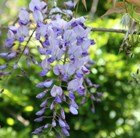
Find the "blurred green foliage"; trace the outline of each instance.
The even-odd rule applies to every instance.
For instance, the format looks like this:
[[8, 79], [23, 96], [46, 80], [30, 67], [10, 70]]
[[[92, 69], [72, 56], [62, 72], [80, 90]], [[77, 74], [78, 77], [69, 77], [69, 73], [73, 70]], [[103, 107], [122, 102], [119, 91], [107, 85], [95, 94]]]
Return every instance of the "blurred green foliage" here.
[[[102, 91], [103, 95], [101, 102], [95, 103], [95, 108], [96, 112], [93, 114], [91, 111], [91, 102], [87, 101], [85, 105], [81, 107], [78, 116], [73, 116], [67, 113], [66, 118], [69, 123], [71, 128], [70, 133], [71, 134], [70, 138], [138, 138], [140, 137], [140, 87], [134, 83], [130, 83], [129, 81], [131, 78], [131, 72], [136, 72], [139, 63], [140, 55], [140, 51], [137, 47], [135, 57], [131, 58], [127, 57], [124, 53], [119, 53], [119, 48], [122, 42], [124, 35], [122, 34], [99, 32], [92, 32], [91, 37], [95, 39], [96, 45], [89, 50], [92, 59], [95, 60], [96, 64], [92, 66], [91, 71], [90, 77], [93, 83], [96, 83], [100, 85], [99, 91]], [[35, 99], [35, 95], [41, 91], [34, 86], [42, 79], [38, 76], [39, 68], [35, 66], [27, 67], [25, 62], [21, 61], [21, 68], [25, 70], [30, 77], [17, 77], [16, 74], [22, 74], [22, 70], [18, 69], [17, 71], [13, 72], [11, 76], [5, 81], [0, 80], [0, 86], [1, 90], [5, 85], [6, 90], [0, 94], [0, 138], [39, 138], [39, 136], [32, 136], [31, 131], [39, 125], [33, 122], [34, 118], [36, 118], [35, 113], [39, 108], [40, 100]], [[0, 25], [5, 26], [12, 23], [17, 15], [19, 10], [22, 6], [26, 7], [29, 1], [13, 0], [0, 0], [1, 9], [0, 12]], [[114, 19], [108, 17], [100, 20], [99, 16], [106, 10], [107, 4], [103, 3], [100, 1], [95, 15], [95, 19], [87, 22], [87, 26], [88, 25], [92, 27], [120, 28], [120, 18], [119, 20], [116, 15]], [[3, 50], [3, 42], [6, 35], [6, 30], [2, 30], [2, 35], [0, 41], [0, 51]], [[80, 3], [78, 13], [82, 14], [86, 14], [83, 6]], [[45, 136], [45, 138], [49, 138], [54, 137], [52, 133], [50, 133], [49, 136]], [[0, 64], [6, 62], [2, 59], [0, 59]], [[88, 9], [90, 9], [90, 3], [87, 2]]]

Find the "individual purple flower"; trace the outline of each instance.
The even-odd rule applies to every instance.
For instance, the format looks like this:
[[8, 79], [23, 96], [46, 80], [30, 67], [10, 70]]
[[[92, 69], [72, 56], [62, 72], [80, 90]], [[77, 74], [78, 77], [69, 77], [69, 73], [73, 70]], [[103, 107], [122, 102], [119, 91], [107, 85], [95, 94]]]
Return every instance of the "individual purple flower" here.
[[50, 110], [53, 110], [55, 107], [55, 102], [53, 101], [50, 106]]
[[48, 70], [41, 70], [43, 71], [39, 72], [39, 75], [42, 76], [46, 76], [46, 75], [48, 72]]
[[49, 126], [49, 124], [45, 124], [44, 127], [44, 129], [47, 129]]
[[91, 110], [94, 114], [95, 112], [95, 108], [96, 107], [92, 106]]
[[[36, 32], [36, 36], [38, 36], [40, 37], [39, 38], [41, 37], [39, 36], [44, 36], [44, 38], [47, 33], [47, 29], [49, 29], [46, 27], [48, 26], [42, 23], [39, 24], [41, 25], [37, 28]], [[39, 39], [37, 39], [37, 40], [41, 40]]]
[[70, 46], [68, 50], [68, 53], [71, 59], [72, 55], [73, 56], [73, 60], [74, 60], [80, 57], [82, 53], [82, 48], [77, 46], [78, 45], [74, 44]]
[[53, 120], [52, 125], [52, 127], [55, 127], [56, 126], [56, 122], [57, 121]]
[[48, 88], [52, 85], [53, 81], [54, 80], [47, 80], [45, 81], [40, 83], [36, 85], [36, 87], [43, 88], [47, 87]]
[[63, 73], [63, 65], [59, 64], [57, 64], [53, 67], [53, 71], [55, 75], [59, 75]]
[[0, 57], [7, 57], [8, 53], [0, 53]]
[[45, 70], [50, 70], [50, 65], [48, 61], [48, 58], [45, 58], [41, 63], [41, 67]]
[[10, 38], [8, 38], [5, 40], [6, 48], [10, 48], [14, 46], [14, 40]]
[[45, 107], [49, 104], [48, 103], [47, 99], [43, 101], [40, 105], [40, 107]]
[[73, 115], [77, 115], [78, 113], [77, 109], [71, 105], [70, 107], [70, 111]]
[[40, 10], [34, 10], [33, 12], [33, 16], [34, 20], [36, 23], [43, 22], [43, 16]]
[[9, 52], [7, 56], [7, 59], [12, 59], [16, 57], [17, 54], [14, 50], [13, 52]]
[[26, 25], [30, 20], [28, 11], [25, 9], [21, 9], [21, 11], [19, 13], [19, 17], [21, 25]]
[[[76, 39], [76, 35], [74, 31], [72, 30], [66, 30], [64, 33], [63, 38], [64, 36], [63, 40], [64, 38], [65, 45], [66, 47], [72, 45], [74, 42], [75, 44]], [[67, 42], [69, 45], [66, 45]]]
[[[8, 33], [9, 33], [10, 30], [13, 34], [10, 34], [9, 35], [12, 35], [12, 38], [14, 37], [13, 33], [14, 34], [18, 33], [17, 32], [17, 27], [15, 26], [9, 26], [9, 30]], [[11, 36], [9, 36], [7, 36], [9, 37]]]
[[66, 128], [62, 128], [62, 133], [66, 136], [70, 136], [70, 135], [67, 129]]
[[75, 79], [71, 80], [68, 84], [68, 90], [75, 91], [82, 85], [83, 81], [83, 79]]
[[74, 100], [75, 98], [75, 96], [73, 92], [71, 91], [70, 90], [68, 97], [70, 98], [68, 99]]
[[69, 76], [68, 77], [74, 74], [76, 69], [74, 64], [73, 63], [69, 63], [64, 65], [63, 66], [63, 70], [62, 74], [65, 75]]
[[56, 96], [55, 98], [55, 102], [58, 103], [62, 103], [62, 98], [60, 96]]
[[66, 127], [66, 125], [64, 121], [60, 118], [58, 119], [59, 125], [59, 126], [63, 128], [64, 127]]
[[24, 39], [29, 35], [29, 31], [27, 26], [20, 26], [17, 31], [17, 37], [18, 41], [22, 43], [23, 41], [24, 43]]
[[63, 3], [68, 7], [66, 8], [70, 9], [75, 8], [75, 4], [70, 0], [68, 1]]
[[29, 4], [29, 9], [32, 11], [37, 10], [41, 10], [42, 6], [41, 2], [39, 1], [41, 0], [31, 0], [31, 2]]
[[78, 106], [74, 99], [70, 101], [70, 105], [76, 108], [77, 110], [78, 108]]
[[96, 93], [98, 97], [102, 97], [103, 93], [101, 92], [96, 92]]
[[13, 67], [13, 69], [17, 69], [18, 65], [18, 63], [16, 62]]
[[42, 122], [44, 119], [43, 115], [42, 117], [41, 117], [34, 119], [34, 122]]
[[88, 86], [92, 87], [93, 85], [93, 84], [89, 78], [87, 76], [86, 79], [85, 78], [87, 85], [88, 83]]
[[60, 111], [61, 118], [65, 120], [65, 113], [63, 108], [61, 108]]
[[43, 127], [38, 127], [40, 128], [34, 129], [36, 130], [32, 132], [32, 134], [37, 135], [42, 132]]
[[80, 86], [77, 90], [78, 94], [82, 96], [86, 94], [86, 89], [82, 86]]
[[52, 89], [51, 88], [51, 92], [50, 92], [52, 97], [61, 96], [63, 92], [61, 87], [54, 85]]
[[52, 63], [56, 60], [55, 59], [54, 57], [50, 57], [49, 59], [48, 57], [48, 62], [51, 63]]
[[75, 77], [81, 79], [79, 78], [84, 78], [84, 76], [82, 72], [81, 71], [77, 71]]
[[24, 54], [27, 55], [29, 54], [29, 49], [27, 45], [24, 51]]
[[2, 64], [4, 65], [0, 65], [0, 70], [4, 70], [7, 66], [7, 64]]
[[42, 109], [37, 112], [36, 113], [37, 116], [40, 116], [44, 114], [46, 108], [44, 108]]
[[36, 98], [40, 99], [44, 97], [47, 93], [49, 91], [46, 91], [48, 90], [44, 91], [36, 95]]
[[93, 45], [95, 45], [95, 41], [94, 40], [90, 40], [90, 44]]
[[84, 66], [83, 65], [81, 69], [84, 74], [90, 74], [90, 71]]

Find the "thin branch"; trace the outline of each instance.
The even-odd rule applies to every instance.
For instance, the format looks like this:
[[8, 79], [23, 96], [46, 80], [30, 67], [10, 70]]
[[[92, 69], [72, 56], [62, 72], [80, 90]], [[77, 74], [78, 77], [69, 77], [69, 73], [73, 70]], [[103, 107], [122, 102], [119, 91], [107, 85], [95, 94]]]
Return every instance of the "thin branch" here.
[[[92, 28], [91, 31], [105, 32], [119, 33], [121, 33], [125, 34], [127, 31], [128, 30], [119, 29], [105, 28]], [[136, 33], [136, 32], [135, 31], [135, 33]]]
[[[94, 31], [101, 32], [106, 32], [119, 33], [126, 34], [127, 31], [128, 33], [128, 30], [123, 29], [119, 29], [105, 28], [92, 28], [91, 31], [96, 32]], [[8, 29], [8, 27], [4, 26], [0, 26], [0, 30]], [[140, 33], [139, 33], [135, 31], [135, 32], [132, 33], [134, 34], [140, 34]], [[34, 28], [31, 28], [32, 31]]]

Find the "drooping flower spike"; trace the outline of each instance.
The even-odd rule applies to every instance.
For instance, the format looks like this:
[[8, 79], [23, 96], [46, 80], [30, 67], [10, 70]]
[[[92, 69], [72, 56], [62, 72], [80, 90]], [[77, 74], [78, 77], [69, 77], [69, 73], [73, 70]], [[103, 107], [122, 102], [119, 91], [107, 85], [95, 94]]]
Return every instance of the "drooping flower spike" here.
[[[10, 51], [7, 53], [0, 53], [0, 57], [8, 59], [18, 58], [15, 65], [17, 69], [19, 60], [22, 55], [19, 56], [19, 53], [27, 57], [26, 60], [28, 65], [30, 66], [30, 60], [35, 64], [41, 68], [41, 70], [38, 74], [45, 80], [35, 85], [44, 91], [36, 95], [36, 98], [42, 100], [42, 102], [40, 105], [41, 109], [36, 112], [37, 118], [33, 120], [39, 123], [43, 121], [44, 125], [34, 130], [32, 134], [36, 135], [43, 132], [45, 130], [52, 130], [52, 128], [61, 129], [61, 135], [70, 136], [69, 131], [70, 127], [66, 121], [66, 116], [64, 104], [69, 108], [69, 112], [74, 115], [78, 115], [79, 104], [83, 104], [86, 102], [86, 98], [89, 97], [96, 102], [102, 94], [99, 91], [95, 96], [90, 92], [88, 91], [88, 87], [95, 87], [95, 86], [88, 77], [88, 74], [90, 74], [90, 67], [95, 61], [91, 61], [88, 53], [88, 49], [96, 42], [88, 37], [91, 29], [85, 25], [85, 21], [86, 21], [84, 17], [76, 18], [72, 17], [72, 12], [70, 9], [75, 7], [74, 3], [70, 0], [70, 1], [64, 3], [67, 9], [67, 10], [64, 9], [54, 8], [49, 11], [47, 9], [47, 5], [45, 2], [38, 0], [32, 0], [29, 4], [29, 10], [21, 9], [19, 16], [19, 26], [10, 26], [5, 43], [6, 47]], [[33, 37], [33, 41], [38, 41], [38, 43], [35, 47], [38, 51], [44, 58], [41, 62], [37, 62], [32, 54], [31, 54], [29, 45], [28, 44]], [[25, 43], [24, 47], [21, 52], [14, 51], [13, 48], [16, 43], [23, 44]], [[49, 110], [52, 112], [51, 119], [50, 123], [47, 122], [48, 119], [47, 110]], [[3, 65], [0, 65], [0, 70], [2, 70], [2, 74], [7, 67], [7, 63]], [[34, 30], [30, 30], [32, 23], [36, 24]], [[81, 97], [82, 99], [81, 103], [77, 103], [77, 97]], [[53, 75], [52, 78], [47, 76], [50, 71]], [[67, 17], [63, 18], [65, 14]]]

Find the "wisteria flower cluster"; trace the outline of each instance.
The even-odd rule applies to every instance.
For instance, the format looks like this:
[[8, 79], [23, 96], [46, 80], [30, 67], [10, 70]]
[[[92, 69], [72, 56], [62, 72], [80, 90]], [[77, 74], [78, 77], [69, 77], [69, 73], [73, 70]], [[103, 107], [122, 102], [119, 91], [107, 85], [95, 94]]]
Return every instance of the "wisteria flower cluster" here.
[[[43, 70], [38, 74], [46, 79], [44, 81], [39, 83], [35, 86], [43, 90], [42, 92], [36, 95], [36, 98], [42, 100], [40, 107], [41, 109], [36, 113], [37, 117], [34, 121], [37, 122], [44, 122], [44, 125], [34, 130], [32, 133], [36, 135], [48, 129], [48, 132], [53, 129], [59, 129], [60, 135], [70, 136], [69, 131], [70, 127], [66, 121], [65, 108], [63, 107], [67, 106], [71, 114], [76, 115], [78, 114], [79, 105], [77, 103], [77, 97], [81, 97], [82, 101], [81, 101], [80, 105], [85, 103], [87, 95], [93, 100], [98, 100], [102, 93], [97, 93], [95, 97], [91, 92], [88, 92], [88, 87], [98, 87], [92, 83], [88, 77], [90, 73], [89, 67], [95, 62], [90, 60], [88, 52], [89, 47], [95, 44], [94, 40], [89, 39], [89, 34], [91, 29], [85, 26], [85, 17], [74, 18], [71, 9], [76, 5], [71, 1], [65, 2], [65, 6], [67, 7], [67, 10], [63, 10], [58, 8], [54, 8], [48, 11], [48, 7], [46, 3], [42, 1], [38, 0], [31, 0], [29, 6], [29, 10], [25, 9], [21, 9], [19, 16], [19, 21], [18, 26], [9, 26], [8, 37], [5, 42], [6, 44], [6, 48], [10, 51], [6, 53], [0, 53], [0, 57], [10, 60], [17, 57], [16, 63], [14, 65], [14, 69], [18, 68], [18, 63], [23, 53], [27, 58], [27, 63], [29, 66], [29, 59]], [[38, 63], [30, 53], [29, 41], [33, 38], [41, 44], [36, 46], [40, 54], [44, 56], [44, 59]], [[5, 75], [9, 73], [4, 71], [8, 65], [6, 64], [0, 66], [0, 70], [2, 70], [1, 75]], [[46, 76], [49, 72], [53, 72], [53, 79]], [[48, 109], [52, 112], [52, 116], [48, 116], [47, 113]], [[24, 48], [18, 53], [20, 45], [24, 45]], [[33, 30], [29, 30], [33, 23], [35, 27]], [[48, 118], [52, 121], [47, 122]], [[13, 48], [18, 46], [17, 50]]]

